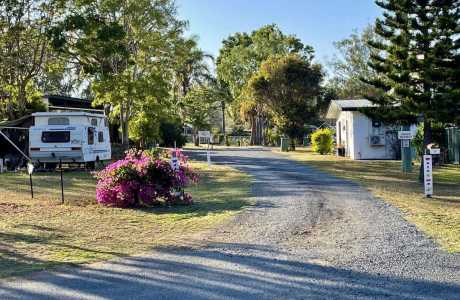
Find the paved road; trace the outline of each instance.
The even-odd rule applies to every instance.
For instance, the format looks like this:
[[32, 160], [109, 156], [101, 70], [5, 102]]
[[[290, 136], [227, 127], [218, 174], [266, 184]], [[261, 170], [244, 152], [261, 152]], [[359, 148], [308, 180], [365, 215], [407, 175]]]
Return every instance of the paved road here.
[[[460, 255], [448, 254], [438, 249], [432, 241], [425, 237], [413, 226], [404, 221], [398, 210], [373, 197], [357, 185], [325, 174], [303, 165], [282, 158], [268, 151], [249, 149], [215, 152], [214, 160], [219, 163], [232, 165], [254, 176], [253, 195], [258, 203], [230, 223], [214, 231], [198, 242], [191, 240], [181, 248], [160, 248], [150, 254], [86, 266], [82, 268], [39, 273], [27, 279], [5, 282], [0, 285], [0, 299], [377, 299], [460, 299]], [[193, 153], [197, 157], [204, 157], [203, 153]]]

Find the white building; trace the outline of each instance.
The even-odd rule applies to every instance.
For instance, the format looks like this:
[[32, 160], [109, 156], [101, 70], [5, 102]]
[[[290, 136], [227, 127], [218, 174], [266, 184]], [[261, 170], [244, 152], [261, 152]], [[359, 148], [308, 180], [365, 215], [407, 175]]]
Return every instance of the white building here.
[[[400, 141], [398, 140], [397, 133], [401, 127], [397, 125], [385, 124], [376, 120], [372, 120], [358, 110], [362, 108], [372, 108], [376, 105], [365, 99], [359, 100], [332, 100], [329, 106], [326, 118], [336, 121], [336, 141], [338, 152], [354, 160], [367, 159], [396, 159], [400, 154]], [[415, 132], [416, 128], [412, 125], [411, 130]]]

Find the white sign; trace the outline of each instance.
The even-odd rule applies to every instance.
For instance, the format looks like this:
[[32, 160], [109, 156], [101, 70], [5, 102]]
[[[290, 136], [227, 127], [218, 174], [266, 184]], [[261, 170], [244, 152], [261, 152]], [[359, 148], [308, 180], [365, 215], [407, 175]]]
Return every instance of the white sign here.
[[33, 164], [29, 162], [27, 165], [27, 170], [29, 175], [30, 175], [32, 174], [34, 170], [34, 166]]
[[407, 140], [405, 139], [410, 140], [414, 138], [414, 137], [411, 131], [398, 131], [398, 139], [403, 140]]
[[438, 148], [433, 148], [431, 149], [430, 150], [430, 154], [433, 155], [440, 155], [440, 149]]
[[171, 159], [171, 166], [174, 171], [178, 171], [179, 169], [179, 162], [176, 156], [173, 156]]
[[211, 134], [210, 131], [198, 131], [198, 136], [201, 138], [209, 138], [209, 139], [211, 138]]
[[433, 195], [433, 185], [432, 166], [432, 156], [430, 155], [424, 155], [423, 157], [424, 171], [424, 178], [425, 196], [430, 197]]
[[410, 147], [410, 140], [408, 139], [402, 139], [401, 142], [403, 148], [407, 148]]

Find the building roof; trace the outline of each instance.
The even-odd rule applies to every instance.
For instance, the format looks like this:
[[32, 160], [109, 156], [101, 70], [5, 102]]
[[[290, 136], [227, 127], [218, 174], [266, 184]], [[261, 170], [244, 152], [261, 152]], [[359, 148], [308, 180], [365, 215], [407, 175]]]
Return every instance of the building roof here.
[[346, 100], [342, 100], [338, 99], [340, 100], [331, 100], [326, 116], [326, 119], [337, 119], [341, 111], [355, 111], [359, 109], [360, 108], [373, 107], [377, 107], [378, 105], [373, 103], [370, 101], [366, 99]]

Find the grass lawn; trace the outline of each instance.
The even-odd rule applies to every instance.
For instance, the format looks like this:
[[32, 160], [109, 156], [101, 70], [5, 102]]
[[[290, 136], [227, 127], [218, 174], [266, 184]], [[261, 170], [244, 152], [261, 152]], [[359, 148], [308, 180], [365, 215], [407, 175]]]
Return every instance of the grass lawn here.
[[446, 250], [450, 252], [460, 252], [460, 166], [451, 165], [434, 169], [433, 173], [434, 179], [434, 198], [424, 198], [423, 186], [418, 181], [418, 171], [419, 165], [414, 166], [412, 174], [402, 174], [400, 161], [355, 161], [330, 155], [320, 155], [312, 152], [308, 149], [299, 148], [294, 152], [282, 153], [290, 158], [301, 161], [342, 178], [346, 178], [360, 183], [375, 195], [394, 205], [402, 210], [406, 219], [414, 224], [428, 235], [432, 237]]
[[29, 192], [28, 176], [24, 174], [0, 174], [0, 277], [25, 274], [34, 271], [51, 268], [65, 264], [79, 264], [102, 260], [144, 252], [158, 245], [180, 244], [182, 238], [210, 229], [250, 204], [249, 196], [251, 180], [249, 176], [229, 167], [217, 166], [194, 162], [193, 165], [201, 176], [200, 184], [188, 189], [192, 194], [196, 204], [187, 207], [157, 208], [140, 210], [108, 208], [97, 205], [95, 201], [95, 181], [90, 174], [79, 172], [68, 172], [64, 174], [65, 182], [65, 205], [60, 205], [59, 173], [38, 173], [34, 176], [35, 198], [31, 200]]

